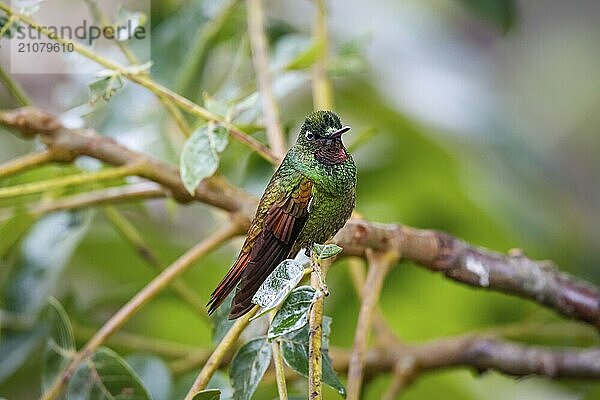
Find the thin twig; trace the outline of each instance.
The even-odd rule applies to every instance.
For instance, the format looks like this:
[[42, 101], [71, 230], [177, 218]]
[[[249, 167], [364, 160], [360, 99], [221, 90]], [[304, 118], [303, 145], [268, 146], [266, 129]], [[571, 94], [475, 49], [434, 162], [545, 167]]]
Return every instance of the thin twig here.
[[161, 186], [153, 182], [141, 182], [122, 186], [105, 188], [65, 197], [50, 201], [43, 201], [31, 208], [30, 211], [36, 215], [42, 215], [56, 211], [75, 209], [93, 206], [112, 204], [137, 200], [160, 198], [166, 197], [167, 193]]
[[315, 0], [316, 10], [315, 20], [313, 28], [313, 36], [319, 53], [317, 56], [313, 69], [312, 91], [313, 95], [313, 105], [316, 110], [322, 109], [329, 110], [333, 108], [333, 93], [330, 81], [328, 77], [329, 55], [329, 40], [327, 32], [327, 9], [326, 0]]
[[390, 269], [397, 262], [399, 255], [395, 252], [391, 251], [386, 253], [376, 252], [367, 252], [367, 256], [369, 263], [369, 270], [364, 287], [361, 306], [358, 318], [352, 351], [348, 374], [348, 393], [347, 398], [350, 400], [357, 400], [360, 398], [364, 364], [364, 359], [367, 349], [368, 343], [367, 341], [372, 319], [385, 277]]
[[73, 358], [44, 394], [41, 400], [53, 400], [58, 398], [66, 385], [80, 364], [89, 357], [114, 333], [128, 321], [145, 305], [174, 280], [192, 265], [195, 261], [240, 232], [239, 223], [234, 222], [215, 233], [189, 250], [150, 282], [108, 320]]
[[[287, 387], [285, 373], [284, 363], [281, 348], [281, 343], [277, 337], [272, 342], [272, 347], [273, 363], [275, 371], [276, 380], [279, 397], [279, 400], [287, 400], [288, 398]], [[278, 308], [271, 312], [271, 322], [277, 312]]]
[[325, 292], [323, 290], [327, 291], [325, 281], [326, 283], [327, 263], [313, 255], [312, 260], [313, 271], [311, 275], [311, 286], [316, 289], [316, 297], [311, 306], [309, 313], [309, 350], [308, 354], [309, 362], [308, 385], [309, 395], [309, 400], [321, 400], [322, 396], [322, 343], [323, 327], [322, 327]]
[[199, 90], [195, 88], [197, 84], [194, 80], [202, 71], [206, 58], [207, 50], [217, 35], [222, 29], [237, 7], [239, 0], [231, 0], [223, 6], [218, 15], [214, 18], [209, 20], [204, 24], [200, 26], [196, 33], [186, 59], [178, 72], [175, 85], [176, 91], [191, 99], [196, 99], [194, 94], [199, 94]]
[[39, 152], [30, 153], [18, 158], [9, 161], [1, 165], [0, 166], [0, 179], [12, 175], [17, 174], [52, 161], [54, 157], [52, 152], [48, 150], [38, 151]]
[[[176, 107], [163, 96], [156, 96], [171, 116], [181, 131], [186, 137], [190, 136], [191, 131], [180, 110]], [[84, 0], [90, 10], [90, 12], [97, 23], [100, 24], [100, 28], [103, 29], [108, 26], [110, 26], [110, 22], [99, 6], [96, 0]], [[132, 65], [137, 65], [140, 63], [136, 55], [130, 48], [125, 41], [118, 40], [115, 36], [112, 41], [117, 45], [131, 66]], [[143, 73], [148, 74], [148, 71], [143, 71]]]
[[93, 182], [96, 183], [103, 180], [108, 180], [121, 178], [136, 174], [141, 171], [141, 164], [133, 164], [112, 168], [95, 172], [86, 172], [42, 181], [0, 188], [0, 199], [27, 195], [73, 186], [80, 185]]
[[[31, 105], [32, 103], [27, 94], [18, 82], [17, 82], [5, 71], [0, 64], [0, 79], [11, 95], [19, 102], [21, 106]], [[5, 25], [10, 27], [10, 22]], [[0, 33], [0, 38], [2, 37], [2, 33]]]
[[271, 79], [267, 48], [267, 43], [264, 24], [263, 4], [262, 0], [247, 0], [248, 28], [248, 34], [252, 52], [252, 57], [257, 78], [265, 121], [267, 137], [274, 154], [280, 158], [284, 157], [286, 150], [286, 145], [279, 118], [279, 113], [277, 105], [274, 98]]
[[192, 399], [196, 393], [206, 388], [206, 386], [217, 369], [218, 369], [226, 355], [235, 344], [240, 335], [248, 324], [251, 317], [255, 315], [258, 310], [258, 306], [256, 306], [246, 314], [238, 319], [234, 323], [211, 355], [198, 375], [186, 396], [184, 400], [192, 400]]
[[[157, 271], [161, 271], [164, 269], [156, 254], [145, 242], [142, 236], [133, 224], [118, 211], [115, 207], [110, 206], [106, 206], [102, 209], [106, 217], [127, 242], [132, 246], [140, 257], [150, 266]], [[192, 308], [194, 312], [206, 322], [210, 322], [204, 303], [186, 283], [176, 278], [170, 285], [173, 291], [185, 302]]]
[[284, 365], [281, 348], [281, 343], [278, 339], [274, 339], [272, 343], [273, 361], [275, 370], [277, 387], [278, 390], [279, 400], [287, 400], [288, 398], [287, 388], [286, 381]]
[[[161, 355], [167, 357], [182, 357], [198, 350], [195, 346], [188, 345], [170, 341], [154, 337], [151, 337], [129, 332], [120, 331], [115, 333], [105, 341], [105, 344], [137, 351], [149, 352]], [[88, 341], [94, 335], [98, 328], [92, 328], [72, 323], [75, 337], [78, 341]]]

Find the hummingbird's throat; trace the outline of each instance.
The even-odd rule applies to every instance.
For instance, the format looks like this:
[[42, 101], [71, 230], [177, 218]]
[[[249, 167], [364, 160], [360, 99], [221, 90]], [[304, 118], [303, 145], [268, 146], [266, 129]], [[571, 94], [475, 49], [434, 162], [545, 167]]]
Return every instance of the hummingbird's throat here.
[[327, 165], [335, 165], [340, 164], [344, 162], [348, 159], [349, 155], [342, 143], [341, 140], [333, 140], [333, 142], [322, 146], [317, 149], [314, 154], [315, 158], [321, 163]]

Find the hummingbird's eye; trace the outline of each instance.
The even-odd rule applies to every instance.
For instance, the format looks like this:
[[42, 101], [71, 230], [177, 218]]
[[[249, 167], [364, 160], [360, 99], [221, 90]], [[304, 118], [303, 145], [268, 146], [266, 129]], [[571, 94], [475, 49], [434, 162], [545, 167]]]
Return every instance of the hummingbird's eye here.
[[305, 136], [307, 140], [313, 140], [314, 138], [314, 134], [312, 132], [308, 131], [306, 131]]

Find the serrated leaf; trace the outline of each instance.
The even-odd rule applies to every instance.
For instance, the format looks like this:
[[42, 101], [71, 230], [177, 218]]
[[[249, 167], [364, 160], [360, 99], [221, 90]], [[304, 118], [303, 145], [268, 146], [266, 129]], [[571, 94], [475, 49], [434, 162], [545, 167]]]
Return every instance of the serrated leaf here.
[[64, 268], [89, 227], [92, 216], [91, 211], [75, 211], [73, 212], [61, 212], [48, 215], [33, 225], [22, 243], [19, 262], [6, 285], [5, 296], [5, 306], [10, 312], [35, 315], [44, 307]]
[[53, 381], [65, 368], [76, 351], [74, 335], [68, 316], [61, 304], [57, 299], [51, 297], [46, 311], [45, 318], [48, 324], [49, 329], [49, 333], [44, 353], [44, 357], [42, 379], [42, 387], [43, 391], [49, 388]]
[[301, 280], [304, 274], [304, 266], [292, 259], [287, 259], [280, 263], [261, 285], [253, 297], [252, 302], [262, 307], [262, 311], [252, 318], [255, 319], [270, 311], [282, 303], [285, 299]]
[[101, 78], [93, 82], [88, 85], [89, 95], [89, 103], [93, 105], [94, 104], [101, 100], [108, 102], [114, 94], [118, 91], [123, 88], [124, 84], [123, 80], [120, 75], [113, 74], [113, 75]]
[[203, 390], [197, 393], [193, 396], [193, 400], [219, 400], [221, 394], [220, 390], [216, 389], [209, 389], [207, 390]]
[[252, 396], [269, 365], [271, 360], [272, 352], [271, 345], [265, 336], [263, 336], [252, 340], [241, 347], [237, 352], [232, 361], [230, 372], [230, 376], [234, 387], [234, 400], [249, 400]]
[[69, 400], [87, 400], [91, 399], [98, 400], [102, 399], [111, 400], [115, 399], [124, 400], [150, 400], [151, 398], [140, 379], [133, 370], [123, 359], [110, 349], [106, 348], [100, 348], [88, 361], [80, 366], [71, 379], [67, 388], [66, 395]]
[[286, 299], [272, 320], [268, 333], [268, 338], [271, 339], [299, 329], [306, 325], [308, 312], [313, 301], [316, 295], [316, 290], [309, 286], [302, 286], [293, 290]]
[[128, 364], [142, 381], [147, 390], [150, 394], [153, 400], [169, 400], [172, 388], [172, 379], [170, 371], [168, 367], [162, 359], [154, 355], [148, 354], [138, 354], [128, 355], [125, 359]]
[[197, 187], [202, 180], [214, 174], [218, 167], [220, 159], [220, 153], [226, 148], [228, 141], [228, 132], [226, 128], [220, 125], [211, 122], [200, 127], [194, 131], [190, 138], [186, 142], [182, 151], [180, 162], [180, 172], [184, 185], [189, 192], [193, 195]]
[[[279, 339], [281, 346], [283, 358], [287, 365], [303, 376], [308, 377], [309, 347], [308, 343], [309, 337], [309, 327], [306, 325], [301, 329], [282, 336]], [[322, 366], [322, 381], [337, 391], [342, 397], [346, 397], [346, 390], [333, 369], [331, 360], [328, 354], [329, 342], [329, 338], [331, 330], [331, 317], [324, 316], [323, 321], [322, 354], [323, 359]]]
[[334, 244], [324, 244], [326, 245], [318, 244], [314, 244], [313, 247], [314, 254], [316, 258], [322, 260], [330, 258], [335, 256], [340, 253], [343, 249], [341, 247]]

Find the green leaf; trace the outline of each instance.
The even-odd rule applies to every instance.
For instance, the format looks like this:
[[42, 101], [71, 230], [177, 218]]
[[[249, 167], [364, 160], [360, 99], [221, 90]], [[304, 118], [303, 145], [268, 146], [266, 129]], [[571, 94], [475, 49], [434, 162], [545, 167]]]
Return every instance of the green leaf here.
[[252, 302], [262, 307], [261, 312], [252, 318], [255, 319], [273, 309], [283, 302], [285, 299], [301, 280], [304, 274], [304, 269], [303, 265], [292, 259], [287, 259], [280, 263], [275, 269], [267, 278], [259, 288], [253, 297]]
[[299, 54], [293, 59], [285, 65], [285, 70], [290, 71], [307, 69], [313, 65], [317, 59], [323, 48], [323, 44], [320, 40], [315, 42], [312, 42], [308, 48]]
[[368, 38], [364, 37], [360, 37], [356, 39], [342, 44], [337, 52], [332, 59], [328, 69], [330, 74], [339, 77], [347, 75], [358, 74], [367, 70], [369, 64], [365, 57], [365, 49], [367, 45]]
[[252, 340], [241, 347], [237, 352], [232, 361], [230, 372], [230, 376], [234, 387], [234, 400], [249, 400], [252, 396], [269, 365], [271, 360], [272, 350], [271, 345], [265, 336], [263, 336]]
[[69, 382], [66, 393], [68, 400], [87, 400], [91, 399], [98, 400], [102, 399], [111, 400], [115, 399], [124, 400], [150, 400], [151, 398], [140, 379], [126, 362], [114, 352], [107, 348], [100, 348], [90, 359], [87, 363], [81, 365]]
[[212, 175], [216, 172], [220, 159], [220, 154], [226, 148], [228, 141], [228, 132], [226, 128], [218, 124], [212, 122], [197, 128], [185, 144], [181, 155], [180, 166], [180, 172], [184, 185], [189, 192], [193, 195], [197, 187], [202, 180]]
[[517, 11], [517, 6], [515, 0], [459, 0], [467, 9], [497, 26], [501, 31], [505, 33], [511, 29], [515, 22]]
[[44, 339], [47, 333], [47, 328], [46, 324], [39, 322], [29, 330], [21, 331], [3, 330], [0, 342], [0, 383], [13, 374], [29, 357], [32, 352], [37, 349]]
[[330, 258], [335, 256], [340, 253], [343, 249], [341, 247], [334, 244], [327, 244], [323, 245], [319, 244], [314, 244], [313, 247], [314, 255], [317, 259], [322, 260]]
[[13, 247], [23, 236], [35, 221], [36, 219], [32, 214], [19, 208], [10, 219], [0, 226], [0, 236], [2, 239], [0, 242], [0, 258], [4, 258]]
[[110, 76], [104, 77], [95, 81], [88, 85], [89, 93], [89, 101], [92, 105], [96, 103], [101, 100], [108, 102], [113, 95], [118, 91], [124, 87], [124, 82], [120, 76], [115, 74]]
[[[16, 29], [17, 29], [17, 23], [13, 22], [10, 27], [5, 28], [2, 37], [10, 38], [14, 37]], [[3, 31], [3, 30], [5, 26], [8, 22], [9, 18], [7, 16], [3, 15], [4, 16], [0, 16], [0, 31]]]
[[166, 400], [170, 398], [172, 386], [172, 379], [170, 371], [168, 367], [162, 359], [154, 355], [148, 354], [137, 354], [128, 355], [125, 360], [139, 377], [150, 394], [153, 400]]
[[207, 390], [203, 390], [199, 392], [194, 395], [193, 400], [219, 400], [221, 394], [220, 390], [216, 389], [209, 389]]
[[[309, 347], [308, 343], [309, 337], [309, 329], [307, 325], [301, 329], [282, 336], [279, 340], [281, 344], [282, 353], [284, 360], [288, 366], [303, 376], [308, 377], [308, 361]], [[323, 382], [337, 391], [342, 397], [346, 397], [346, 390], [333, 369], [331, 360], [328, 354], [329, 342], [329, 338], [331, 330], [331, 318], [326, 316], [323, 319], [322, 355], [323, 359], [322, 366], [323, 366], [322, 375]]]
[[46, 305], [48, 297], [54, 289], [64, 268], [89, 227], [92, 216], [90, 211], [77, 211], [73, 212], [61, 212], [48, 215], [33, 225], [23, 242], [19, 262], [9, 279], [6, 286], [5, 295], [5, 306], [10, 312], [35, 315]]
[[268, 333], [268, 338], [271, 339], [299, 329], [306, 325], [308, 312], [313, 301], [316, 295], [315, 289], [309, 286], [302, 286], [293, 290], [286, 299], [276, 314], [271, 323]]
[[49, 388], [53, 381], [65, 368], [76, 351], [75, 341], [73, 331], [67, 314], [58, 300], [51, 296], [45, 317], [49, 327], [49, 334], [44, 353], [44, 357], [42, 379], [42, 387], [43, 391]]

